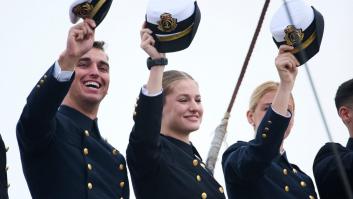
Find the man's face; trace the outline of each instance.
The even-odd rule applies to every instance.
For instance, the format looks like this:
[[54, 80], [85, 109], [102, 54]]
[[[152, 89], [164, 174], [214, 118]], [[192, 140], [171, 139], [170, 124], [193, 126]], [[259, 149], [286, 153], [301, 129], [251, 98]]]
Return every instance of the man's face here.
[[75, 70], [75, 78], [70, 88], [68, 95], [74, 100], [78, 103], [89, 104], [96, 105], [100, 103], [107, 93], [109, 85], [110, 80], [108, 58], [106, 53], [99, 49], [93, 48], [81, 57], [76, 65]]
[[349, 104], [345, 105], [343, 105], [339, 108], [338, 112], [343, 122], [347, 127], [351, 135], [349, 136], [353, 137], [353, 105]]

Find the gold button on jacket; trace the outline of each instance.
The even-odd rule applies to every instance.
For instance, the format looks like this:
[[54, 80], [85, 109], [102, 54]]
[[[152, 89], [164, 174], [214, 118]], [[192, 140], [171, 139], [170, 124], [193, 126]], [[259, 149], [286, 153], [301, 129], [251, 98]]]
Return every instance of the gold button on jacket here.
[[280, 154], [279, 150], [282, 143], [284, 134], [290, 121], [290, 118], [284, 117], [275, 112], [269, 107], [257, 130], [255, 139], [248, 142], [240, 141], [230, 146], [224, 153], [222, 159], [222, 165], [225, 179], [228, 198], [233, 199], [288, 199], [307, 198], [311, 195], [316, 197], [314, 185], [310, 177], [300, 170], [296, 165], [292, 164], [288, 161], [286, 153]]
[[[20, 117], [17, 127], [17, 135], [23, 169], [32, 197], [39, 199], [103, 199], [129, 198], [129, 182], [126, 169], [122, 171], [118, 169], [120, 164], [126, 165], [124, 157], [121, 154], [113, 155], [112, 152], [114, 148], [102, 138], [98, 127], [98, 119], [93, 120], [75, 109], [61, 104], [69, 89], [75, 75], [73, 75], [71, 80], [62, 83], [53, 77], [54, 64], [38, 82], [39, 90], [35, 87], [27, 98], [27, 102]], [[125, 182], [123, 189], [119, 185], [121, 181]], [[107, 134], [117, 131], [112, 128]]]
[[140, 95], [136, 109], [137, 114], [134, 118], [135, 124], [131, 133], [127, 150], [127, 158], [128, 166], [133, 184], [136, 198], [145, 199], [198, 199], [202, 198], [213, 199], [225, 199], [224, 193], [220, 191], [221, 185], [216, 181], [208, 170], [203, 167], [201, 156], [193, 145], [167, 136], [161, 135], [160, 130], [160, 121], [162, 113], [162, 106], [163, 104], [162, 95], [151, 97]]

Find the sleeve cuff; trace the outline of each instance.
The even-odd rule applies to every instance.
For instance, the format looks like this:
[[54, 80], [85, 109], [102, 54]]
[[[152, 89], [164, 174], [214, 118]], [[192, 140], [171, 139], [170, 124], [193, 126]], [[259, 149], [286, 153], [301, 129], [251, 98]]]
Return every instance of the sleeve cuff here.
[[154, 97], [159, 95], [163, 93], [162, 92], [163, 90], [158, 91], [160, 92], [154, 93], [149, 93], [146, 87], [146, 85], [143, 85], [141, 89], [142, 94], [149, 97]]
[[70, 80], [73, 74], [73, 71], [62, 71], [60, 66], [57, 60], [54, 65], [55, 65], [54, 67], [53, 74], [54, 78], [55, 78], [60, 82], [66, 82]]
[[271, 109], [278, 115], [282, 116], [286, 118], [290, 118], [292, 115], [290, 111], [289, 112], [288, 110], [286, 115], [283, 115], [277, 112], [272, 106], [271, 104]]

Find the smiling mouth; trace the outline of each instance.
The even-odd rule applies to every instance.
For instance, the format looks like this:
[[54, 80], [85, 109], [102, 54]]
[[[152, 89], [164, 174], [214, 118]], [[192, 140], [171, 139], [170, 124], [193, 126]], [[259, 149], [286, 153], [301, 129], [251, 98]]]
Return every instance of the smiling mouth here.
[[88, 81], [84, 83], [85, 86], [91, 88], [99, 89], [101, 86], [98, 82], [90, 81]]
[[199, 118], [199, 117], [195, 115], [190, 115], [192, 116], [185, 116], [186, 119], [191, 120], [198, 120]]

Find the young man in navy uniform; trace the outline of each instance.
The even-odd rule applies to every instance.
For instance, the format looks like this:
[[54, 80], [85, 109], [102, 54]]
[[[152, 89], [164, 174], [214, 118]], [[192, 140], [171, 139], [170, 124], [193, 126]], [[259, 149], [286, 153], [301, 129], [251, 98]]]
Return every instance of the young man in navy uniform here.
[[340, 85], [336, 93], [335, 102], [338, 113], [348, 130], [350, 136], [347, 143], [346, 148], [337, 143], [326, 143], [320, 150], [316, 156], [314, 161], [313, 170], [320, 197], [322, 199], [332, 199], [336, 198], [345, 199], [349, 197], [346, 190], [340, 175], [340, 171], [335, 157], [334, 151], [334, 147], [336, 148], [339, 156], [341, 160], [350, 185], [349, 189], [352, 193], [353, 187], [353, 116], [353, 78]]
[[97, 123], [97, 114], [100, 103], [107, 93], [109, 85], [109, 70], [108, 57], [103, 48], [104, 42], [94, 42], [94, 30], [96, 26], [94, 20], [87, 19], [72, 27], [69, 31], [66, 48], [59, 58], [42, 77], [32, 91], [27, 99], [27, 103], [24, 108], [17, 126], [17, 133], [23, 169], [32, 197], [36, 199], [103, 199], [129, 198], [129, 187], [125, 161], [124, 157], [101, 137]]

